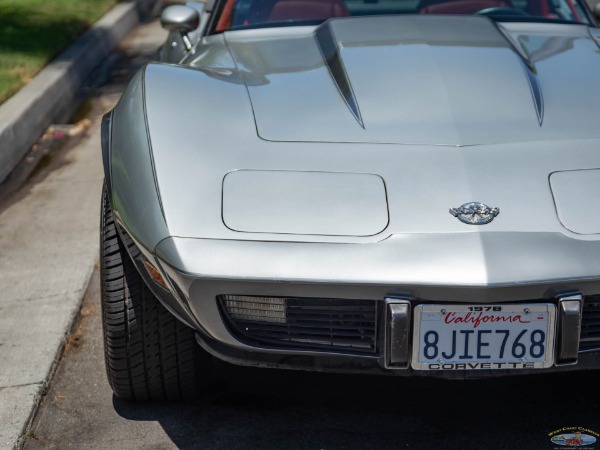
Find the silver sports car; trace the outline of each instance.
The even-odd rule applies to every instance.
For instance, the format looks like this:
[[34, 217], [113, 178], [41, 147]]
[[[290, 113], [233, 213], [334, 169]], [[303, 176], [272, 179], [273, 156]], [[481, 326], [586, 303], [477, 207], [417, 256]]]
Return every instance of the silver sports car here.
[[326, 371], [463, 378], [600, 368], [600, 28], [592, 10], [581, 0], [220, 0], [167, 7], [160, 18], [170, 34], [161, 51], [162, 62], [148, 64], [133, 78], [116, 107], [103, 118], [102, 149], [106, 180], [102, 205], [101, 256], [103, 322], [108, 377], [116, 396], [134, 399], [173, 399], [193, 396], [206, 384], [214, 357], [237, 364]]

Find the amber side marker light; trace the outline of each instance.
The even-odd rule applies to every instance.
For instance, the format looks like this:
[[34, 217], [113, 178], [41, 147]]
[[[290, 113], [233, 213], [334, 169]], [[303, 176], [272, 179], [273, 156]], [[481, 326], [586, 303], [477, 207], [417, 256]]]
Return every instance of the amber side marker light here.
[[150, 276], [155, 282], [159, 284], [164, 288], [168, 290], [167, 284], [158, 270], [155, 266], [151, 264], [148, 260], [144, 258], [143, 260], [144, 264], [145, 267]]

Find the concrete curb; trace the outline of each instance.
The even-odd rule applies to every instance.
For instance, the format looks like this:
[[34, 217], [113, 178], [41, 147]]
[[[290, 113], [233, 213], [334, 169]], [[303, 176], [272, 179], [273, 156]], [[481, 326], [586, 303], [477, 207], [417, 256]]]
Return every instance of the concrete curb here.
[[45, 129], [52, 123], [61, 123], [68, 119], [78, 107], [81, 100], [77, 98], [77, 92], [84, 82], [98, 65], [107, 57], [121, 39], [148, 14], [155, 0], [132, 0], [118, 4], [99, 21], [38, 74], [31, 82], [0, 106], [0, 183], [4, 181]]

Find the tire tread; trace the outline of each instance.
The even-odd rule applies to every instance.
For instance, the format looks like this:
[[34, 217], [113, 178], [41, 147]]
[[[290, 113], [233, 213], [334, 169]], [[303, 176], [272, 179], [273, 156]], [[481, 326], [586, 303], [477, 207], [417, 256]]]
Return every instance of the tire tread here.
[[100, 246], [102, 315], [106, 370], [109, 382], [116, 396], [131, 400], [178, 400], [195, 398], [199, 391], [199, 385], [210, 368], [210, 357], [199, 348], [192, 330], [172, 316], [156, 298], [145, 284], [131, 260], [117, 231], [105, 186], [102, 199]]

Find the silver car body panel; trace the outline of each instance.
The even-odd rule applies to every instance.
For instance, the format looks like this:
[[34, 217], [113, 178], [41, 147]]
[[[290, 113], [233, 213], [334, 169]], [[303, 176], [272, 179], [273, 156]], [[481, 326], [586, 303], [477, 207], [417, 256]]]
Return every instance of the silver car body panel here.
[[116, 215], [136, 240], [146, 249], [153, 249], [157, 242], [169, 235], [161, 208], [159, 193], [157, 189], [151, 147], [146, 126], [144, 92], [144, 70], [142, 69], [132, 80], [114, 110], [112, 118], [114, 126], [111, 127], [110, 191], [112, 195], [112, 204]]
[[565, 228], [577, 234], [600, 234], [600, 210], [594, 206], [600, 197], [600, 170], [593, 169], [591, 170], [583, 170], [556, 172], [550, 175], [550, 180], [559, 219]]
[[230, 172], [223, 181], [223, 222], [229, 228], [235, 231], [263, 233], [345, 236], [368, 236], [377, 234], [387, 227], [389, 219], [385, 186], [381, 177], [369, 174], [356, 174], [328, 172], [266, 171], [241, 170]]
[[[156, 253], [160, 261], [169, 261], [162, 266], [184, 291], [196, 316], [201, 318], [205, 331], [212, 337], [232, 345], [237, 343], [222, 323], [215, 299], [219, 294], [270, 296], [294, 296], [381, 300], [387, 297], [399, 297], [428, 301], [484, 304], [498, 302], [527, 302], [532, 300], [553, 298], [560, 292], [579, 291], [586, 295], [597, 293], [600, 287], [598, 276], [600, 272], [600, 245], [571, 239], [560, 234], [546, 233], [464, 233], [445, 236], [421, 234], [397, 235], [377, 244], [317, 244], [196, 239], [169, 238], [160, 243]], [[204, 259], [197, 255], [211, 255]]]
[[[600, 101], [595, 74], [600, 70], [598, 48], [585, 25], [539, 24], [497, 24], [484, 17], [389, 16], [330, 20], [316, 31], [307, 30], [305, 36], [269, 38], [266, 30], [256, 30], [254, 40], [248, 31], [226, 32], [226, 40], [247, 83], [260, 137], [274, 141], [351, 142], [450, 145], [466, 145], [576, 138], [597, 138], [600, 131], [593, 113]], [[351, 94], [343, 93], [347, 85]]]
[[[597, 30], [582, 25], [498, 23], [479, 17], [396, 17], [332, 19], [320, 26], [237, 31], [204, 37], [180, 66], [152, 63], [136, 76], [114, 111], [111, 147], [112, 206], [121, 222], [137, 243], [156, 255], [159, 264], [181, 289], [187, 305], [205, 334], [232, 346], [250, 349], [230, 335], [221, 318], [215, 297], [221, 294], [297, 296], [381, 300], [390, 296], [437, 301], [484, 303], [552, 298], [560, 291], [600, 294], [600, 244], [596, 214], [589, 221], [580, 213], [573, 228], [562, 213], [593, 183], [593, 192], [600, 190], [600, 177], [572, 177], [569, 190], [555, 184], [564, 173], [600, 168], [600, 130], [598, 126], [600, 55]], [[345, 177], [378, 180], [379, 188], [369, 180], [356, 195], [344, 196], [340, 210], [323, 213], [329, 193], [311, 210], [317, 173], [328, 174], [323, 190]], [[494, 221], [482, 226], [463, 224], [448, 211], [472, 200], [501, 209]], [[227, 184], [242, 174], [253, 173], [229, 193]], [[256, 193], [244, 205], [244, 191]], [[291, 173], [287, 181], [272, 174]], [[337, 63], [326, 61], [328, 50]]]
[[[600, 127], [594, 126], [599, 102], [586, 111], [585, 105], [595, 93], [591, 88], [577, 96], [577, 90], [593, 77], [590, 68], [581, 71], [571, 84], [561, 71], [556, 77], [564, 92], [569, 92], [573, 100], [562, 107], [564, 117], [583, 116], [582, 109], [592, 122], [584, 128], [588, 138], [568, 139], [555, 137], [556, 130], [545, 121], [540, 132], [548, 130], [536, 141], [464, 146], [356, 143], [270, 142], [257, 137], [252, 102], [222, 35], [205, 38], [210, 43], [200, 52], [209, 66], [197, 69], [151, 63], [132, 83], [139, 100], [144, 85], [146, 117], [141, 109], [124, 111], [132, 94], [127, 94], [117, 107], [115, 123], [126, 123], [114, 129], [113, 148], [123, 153], [126, 145], [134, 153], [147, 154], [134, 147], [151, 145], [157, 186], [170, 236], [221, 239], [281, 240], [321, 242], [377, 242], [399, 233], [459, 233], [480, 232], [457, 221], [448, 214], [448, 209], [475, 199], [502, 208], [502, 216], [485, 227], [485, 231], [522, 232], [561, 232], [569, 235], [557, 218], [548, 179], [552, 172], [600, 167], [600, 157], [597, 150], [600, 139]], [[307, 236], [300, 234], [292, 237], [266, 232], [259, 236], [254, 233], [238, 233], [226, 227], [222, 219], [222, 184], [228, 172], [239, 170], [284, 170], [298, 172], [370, 173], [384, 179], [387, 192], [390, 218], [389, 225], [376, 236], [358, 237]], [[113, 177], [113, 183], [132, 196], [148, 195], [144, 185], [127, 185], [130, 174]], [[590, 33], [581, 34], [581, 26], [562, 26], [575, 30], [579, 40], [591, 42]], [[585, 58], [581, 64], [593, 65], [600, 62], [600, 55], [596, 52]], [[151, 249], [166, 235], [162, 229], [152, 241], [142, 240]], [[257, 30], [266, 33], [262, 40], [276, 39], [283, 31]], [[507, 127], [499, 136], [511, 136], [513, 129]], [[129, 129], [139, 130], [139, 139], [134, 140]], [[149, 143], [144, 133], [145, 120], [149, 131]], [[418, 213], [420, 205], [427, 205], [426, 213]], [[175, 105], [180, 114], [173, 114], [170, 105]], [[299, 35], [305, 32], [305, 27], [293, 31]], [[130, 166], [144, 167], [131, 161]], [[532, 102], [529, 94], [528, 109]]]

